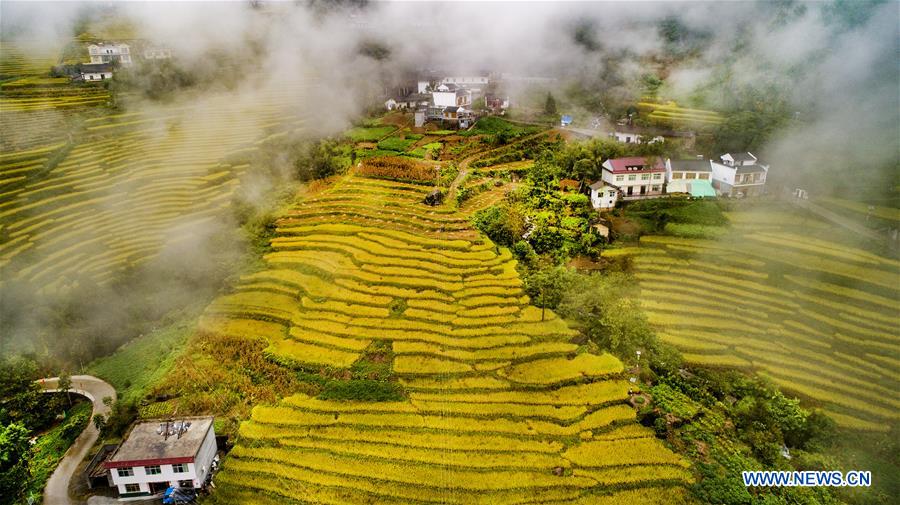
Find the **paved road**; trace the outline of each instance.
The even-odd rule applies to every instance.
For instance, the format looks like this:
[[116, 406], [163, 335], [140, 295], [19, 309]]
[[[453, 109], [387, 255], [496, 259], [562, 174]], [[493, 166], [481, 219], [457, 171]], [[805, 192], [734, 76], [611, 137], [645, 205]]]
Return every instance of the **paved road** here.
[[876, 231], [868, 228], [863, 224], [858, 221], [851, 219], [820, 205], [808, 200], [794, 200], [795, 204], [812, 212], [831, 222], [863, 236], [875, 240], [880, 240], [886, 238]]
[[[49, 505], [65, 505], [79, 503], [69, 497], [69, 484], [79, 464], [85, 457], [98, 438], [99, 434], [92, 421], [88, 425], [68, 450], [51, 476], [44, 490], [44, 504]], [[107, 415], [111, 409], [103, 403], [103, 397], [110, 397], [116, 400], [116, 391], [112, 386], [98, 378], [86, 375], [76, 375], [71, 377], [71, 392], [84, 396], [91, 400], [93, 404], [93, 415], [100, 414]], [[58, 392], [58, 376], [39, 380], [40, 385], [44, 388], [45, 392]]]

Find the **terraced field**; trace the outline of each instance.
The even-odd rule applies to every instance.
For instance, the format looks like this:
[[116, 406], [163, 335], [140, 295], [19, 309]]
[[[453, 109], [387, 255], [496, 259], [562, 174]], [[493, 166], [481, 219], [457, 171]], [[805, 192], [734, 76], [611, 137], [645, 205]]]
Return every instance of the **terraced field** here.
[[[139, 263], [155, 255], [165, 242], [188, 238], [192, 224], [200, 224], [226, 206], [247, 166], [228, 162], [230, 154], [253, 150], [267, 133], [302, 127], [302, 121], [282, 111], [284, 99], [296, 89], [261, 94], [253, 103], [234, 101], [227, 94], [185, 107], [165, 106], [149, 112], [127, 112], [79, 120], [80, 134], [74, 139], [47, 139], [45, 145], [0, 153], [0, 267], [4, 268], [4, 279], [18, 279], [56, 290], [85, 277], [100, 283], [110, 280], [116, 272]], [[19, 116], [3, 129], [13, 131], [26, 116]]]
[[219, 298], [208, 309], [201, 324], [206, 331], [266, 340], [266, 354], [283, 363], [338, 370], [347, 368], [372, 346], [391, 346], [393, 373], [408, 395], [406, 401], [366, 402], [323, 400], [296, 393], [277, 404], [255, 406], [250, 420], [242, 423], [239, 442], [216, 477], [215, 503], [405, 503], [678, 503], [690, 478], [686, 462], [664, 447], [649, 431], [635, 423], [635, 411], [625, 403], [629, 384], [621, 378], [622, 364], [611, 355], [580, 352], [567, 325], [549, 311], [542, 322], [540, 310], [529, 305], [509, 251], [499, 250], [472, 230], [464, 215], [446, 207], [432, 208], [421, 203], [429, 187], [349, 175], [329, 190], [299, 204], [279, 221], [266, 270], [244, 277], [236, 293]]
[[825, 237], [833, 236], [826, 224], [784, 212], [731, 212], [732, 230], [716, 241], [665, 236], [642, 236], [640, 249], [622, 251], [635, 254], [633, 260], [641, 286], [643, 305], [662, 339], [679, 347], [688, 361], [703, 364], [753, 368], [785, 389], [822, 405], [840, 425], [865, 430], [886, 431], [900, 419], [900, 282], [900, 263]]

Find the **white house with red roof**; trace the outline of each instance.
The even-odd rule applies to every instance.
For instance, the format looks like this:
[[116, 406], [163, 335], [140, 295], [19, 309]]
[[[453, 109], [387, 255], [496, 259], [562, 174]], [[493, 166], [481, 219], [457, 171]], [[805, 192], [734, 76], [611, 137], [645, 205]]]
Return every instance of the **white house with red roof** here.
[[624, 200], [631, 200], [646, 197], [655, 197], [663, 194], [666, 174], [666, 165], [660, 157], [628, 157], [609, 159], [602, 164], [603, 169], [601, 180], [606, 183], [619, 189]]
[[103, 465], [110, 471], [113, 484], [118, 488], [119, 498], [133, 498], [163, 493], [168, 487], [179, 487], [202, 488], [211, 472], [217, 449], [212, 417], [189, 417], [171, 421], [159, 420], [138, 423], [134, 425], [123, 442]]

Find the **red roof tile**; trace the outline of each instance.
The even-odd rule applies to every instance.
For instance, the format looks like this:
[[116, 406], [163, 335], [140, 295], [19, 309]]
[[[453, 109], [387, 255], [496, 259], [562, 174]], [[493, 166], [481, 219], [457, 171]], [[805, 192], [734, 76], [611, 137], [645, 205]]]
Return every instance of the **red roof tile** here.
[[[654, 160], [652, 158], [638, 157], [627, 157], [608, 160], [613, 169], [613, 173], [629, 172], [626, 167], [640, 165], [645, 167], [641, 170], [654, 172], [657, 171], [665, 171], [665, 165], [661, 158], [657, 158]], [[648, 166], [653, 162], [655, 160], [655, 165]]]

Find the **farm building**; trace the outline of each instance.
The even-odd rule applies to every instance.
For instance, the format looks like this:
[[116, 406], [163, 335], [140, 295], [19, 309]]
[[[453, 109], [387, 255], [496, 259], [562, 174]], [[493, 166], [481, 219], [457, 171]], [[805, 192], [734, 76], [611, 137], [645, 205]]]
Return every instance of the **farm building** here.
[[435, 107], [448, 107], [452, 106], [469, 107], [472, 105], [472, 92], [469, 90], [458, 88], [454, 85], [440, 84], [432, 94], [432, 102]]
[[695, 159], [681, 160], [666, 159], [666, 178], [667, 182], [680, 179], [689, 180], [711, 180], [712, 168], [712, 163], [708, 160]]
[[721, 162], [711, 161], [713, 186], [720, 195], [735, 197], [757, 196], [763, 194], [767, 174], [769, 166], [760, 163], [756, 156], [748, 152], [742, 153], [727, 153], [720, 156]]
[[113, 68], [111, 63], [99, 63], [97, 64], [84, 64], [80, 65], [80, 75], [82, 80], [87, 81], [95, 81], [109, 79], [113, 77]]
[[92, 64], [111, 63], [118, 63], [126, 66], [131, 64], [132, 60], [129, 45], [126, 44], [104, 43], [92, 44], [88, 47]]
[[598, 209], [611, 209], [616, 205], [620, 191], [617, 187], [601, 180], [589, 186], [590, 190], [590, 198], [593, 208]]
[[660, 158], [629, 157], [623, 158], [609, 159], [603, 163], [602, 181], [619, 188], [623, 194], [623, 199], [628, 200], [662, 195], [666, 172], [666, 165]]
[[111, 473], [111, 480], [118, 489], [120, 498], [147, 496], [163, 492], [170, 487], [182, 487], [199, 488], [203, 487], [212, 469], [217, 449], [212, 417], [192, 417], [171, 421], [146, 421], [134, 425], [122, 443], [104, 465]]

